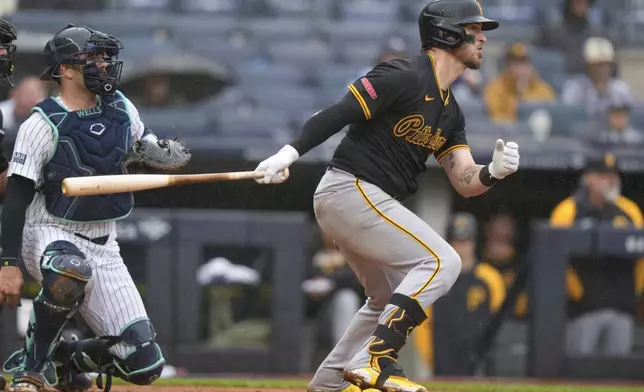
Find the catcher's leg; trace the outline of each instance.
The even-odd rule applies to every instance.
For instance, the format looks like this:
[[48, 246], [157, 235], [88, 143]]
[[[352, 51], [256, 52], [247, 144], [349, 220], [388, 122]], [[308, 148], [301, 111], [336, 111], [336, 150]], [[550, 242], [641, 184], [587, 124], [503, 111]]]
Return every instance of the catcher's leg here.
[[51, 355], [58, 344], [63, 327], [79, 308], [83, 300], [85, 288], [92, 275], [92, 271], [83, 254], [75, 245], [67, 241], [55, 241], [47, 246], [41, 258], [40, 265], [42, 280], [42, 289], [34, 301], [26, 336], [25, 347], [11, 355], [4, 365], [4, 370], [14, 373], [10, 391], [19, 392], [31, 392], [40, 390], [46, 384], [54, 386], [58, 383], [58, 378], [56, 366], [52, 361]]
[[160, 348], [155, 340], [156, 334], [148, 317], [138, 290], [119, 254], [118, 245], [114, 242], [106, 244], [101, 254], [105, 258], [98, 260], [93, 273], [93, 285], [91, 295], [81, 308], [80, 313], [88, 325], [99, 338], [65, 343], [61, 350], [62, 361], [69, 363], [75, 371], [105, 373], [109, 378], [113, 375], [131, 383], [139, 385], [147, 385], [159, 378], [166, 363]]

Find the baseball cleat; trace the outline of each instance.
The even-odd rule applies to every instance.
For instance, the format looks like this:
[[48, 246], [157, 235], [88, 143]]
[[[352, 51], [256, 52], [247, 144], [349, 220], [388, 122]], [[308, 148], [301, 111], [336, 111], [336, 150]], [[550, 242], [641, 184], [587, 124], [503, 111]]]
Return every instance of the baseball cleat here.
[[38, 373], [31, 371], [20, 371], [15, 373], [14, 373], [12, 382], [9, 388], [9, 392], [39, 392], [43, 390], [45, 381], [42, 375]]
[[360, 388], [362, 390], [375, 389], [384, 392], [427, 392], [426, 388], [407, 379], [398, 363], [392, 358], [385, 355], [380, 357], [374, 357], [371, 362], [373, 366], [348, 370], [344, 372], [344, 379]]

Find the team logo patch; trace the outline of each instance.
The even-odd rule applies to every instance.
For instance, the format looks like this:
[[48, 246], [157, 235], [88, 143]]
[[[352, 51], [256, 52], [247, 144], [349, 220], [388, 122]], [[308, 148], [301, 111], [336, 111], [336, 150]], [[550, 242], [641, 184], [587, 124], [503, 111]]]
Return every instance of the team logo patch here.
[[362, 83], [369, 95], [373, 100], [377, 99], [377, 95], [372, 85], [368, 80], [368, 79], [363, 77], [361, 80]]
[[15, 152], [13, 156], [13, 157], [12, 161], [18, 164], [24, 164], [26, 160], [26, 154], [17, 152]]

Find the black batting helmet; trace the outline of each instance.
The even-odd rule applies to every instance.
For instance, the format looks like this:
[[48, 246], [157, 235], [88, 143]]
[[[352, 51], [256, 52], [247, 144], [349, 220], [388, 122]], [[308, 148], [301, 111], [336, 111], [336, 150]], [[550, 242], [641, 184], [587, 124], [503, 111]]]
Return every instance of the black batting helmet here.
[[12, 74], [14, 69], [13, 61], [16, 49], [16, 45], [12, 42], [17, 39], [17, 33], [14, 25], [0, 17], [0, 49], [4, 49], [6, 53], [0, 56], [0, 79], [14, 88], [15, 84]]
[[482, 24], [482, 30], [493, 30], [499, 27], [499, 22], [484, 17], [482, 8], [480, 4], [477, 0], [434, 0], [427, 4], [420, 14], [418, 22], [422, 47], [425, 50], [431, 47], [437, 47], [445, 49], [453, 49], [461, 45], [465, 42], [473, 43], [474, 37], [465, 33], [465, 25], [478, 23]]
[[[120, 79], [123, 62], [117, 59], [119, 52], [123, 47], [121, 40], [116, 37], [100, 32], [84, 26], [80, 27], [70, 24], [52, 37], [46, 44], [44, 50], [47, 68], [41, 76], [42, 80], [59, 80], [57, 73], [61, 64], [79, 67], [83, 73], [85, 86], [90, 91], [102, 95], [111, 95], [115, 93]], [[103, 54], [102, 62], [106, 63], [106, 67], [100, 68], [91, 56], [99, 54]]]

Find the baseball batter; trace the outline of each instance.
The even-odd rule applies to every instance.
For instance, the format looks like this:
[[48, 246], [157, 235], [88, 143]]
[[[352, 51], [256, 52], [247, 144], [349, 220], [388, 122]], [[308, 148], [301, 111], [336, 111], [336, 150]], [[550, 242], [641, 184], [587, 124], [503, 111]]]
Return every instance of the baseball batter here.
[[257, 170], [267, 171], [260, 183], [280, 183], [286, 179], [285, 169], [301, 156], [349, 124], [348, 131], [338, 147], [314, 195], [314, 210], [320, 226], [325, 233], [333, 238], [365, 289], [368, 299], [355, 316], [344, 335], [321, 365], [309, 385], [308, 391], [348, 391], [373, 388], [391, 392], [425, 392], [425, 388], [408, 380], [397, 362], [398, 352], [405, 344], [410, 333], [427, 318], [425, 310], [453, 286], [461, 270], [461, 261], [455, 250], [426, 223], [399, 202], [417, 190], [416, 178], [426, 170], [426, 161], [431, 154], [444, 169], [452, 185], [463, 197], [473, 197], [488, 191], [494, 184], [518, 170], [519, 156], [517, 143], [496, 140], [490, 164], [476, 165], [468, 146], [464, 116], [450, 91], [450, 86], [467, 68], [476, 69], [481, 66], [486, 38], [483, 31], [496, 29], [500, 23], [484, 17], [480, 4], [475, 0], [433, 0], [423, 9], [418, 20], [423, 52], [414, 58], [381, 63], [363, 77], [348, 86], [349, 92], [337, 103], [311, 117], [304, 126], [300, 137], [258, 165]]
[[[134, 384], [148, 385], [160, 376], [165, 360], [155, 339], [155, 333], [136, 287], [121, 257], [116, 239], [115, 221], [127, 217], [133, 207], [133, 195], [129, 193], [81, 197], [67, 197], [62, 194], [61, 183], [65, 177], [127, 173], [131, 163], [146, 164], [144, 155], [151, 152], [155, 158], [167, 156], [182, 160], [166, 162], [168, 170], [184, 165], [190, 157], [180, 143], [160, 140], [141, 122], [137, 109], [117, 88], [123, 63], [117, 59], [123, 43], [117, 38], [88, 28], [70, 25], [57, 33], [46, 43], [44, 51], [48, 67], [42, 76], [43, 80], [53, 80], [60, 85], [60, 95], [41, 101], [19, 129], [8, 173], [9, 178], [2, 217], [2, 267], [0, 271], [0, 305], [19, 305], [22, 276], [19, 267], [22, 260], [30, 275], [42, 284], [42, 289], [35, 299], [23, 349], [16, 352], [4, 363], [4, 370], [14, 373], [10, 390], [16, 392], [38, 392], [47, 384], [63, 391], [77, 391], [91, 388], [92, 383], [86, 372], [107, 373], [109, 383], [113, 374]], [[98, 339], [61, 341], [60, 334], [65, 324], [78, 311]]]

